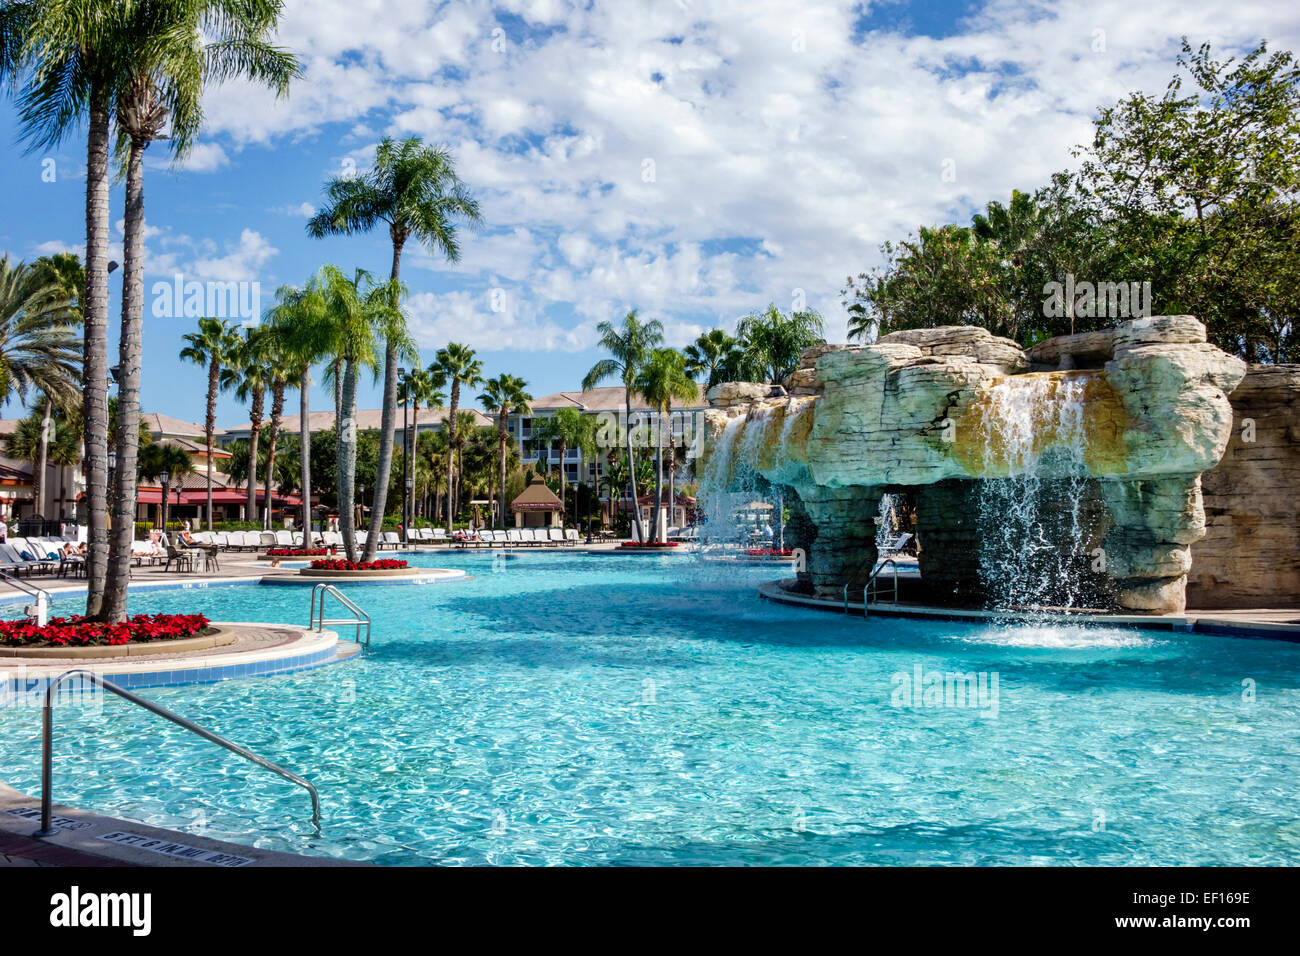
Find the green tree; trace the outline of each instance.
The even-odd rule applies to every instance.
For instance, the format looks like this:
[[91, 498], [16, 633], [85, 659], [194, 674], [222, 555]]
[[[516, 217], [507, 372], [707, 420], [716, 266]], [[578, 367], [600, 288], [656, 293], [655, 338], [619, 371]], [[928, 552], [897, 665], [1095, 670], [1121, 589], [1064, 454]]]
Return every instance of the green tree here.
[[659, 516], [663, 500], [663, 461], [664, 453], [663, 436], [665, 423], [669, 431], [671, 452], [669, 503], [670, 515], [675, 505], [673, 479], [675, 468], [675, 442], [672, 438], [671, 410], [674, 402], [693, 402], [698, 400], [698, 385], [687, 371], [685, 355], [672, 348], [659, 348], [654, 350], [635, 380], [635, 388], [655, 411], [656, 421], [655, 504], [652, 521], [652, 540], [660, 540], [661, 534]]
[[80, 317], [75, 301], [68, 296], [69, 290], [53, 267], [38, 260], [34, 266], [14, 265], [7, 256], [0, 258], [0, 403], [16, 396], [25, 402], [32, 392], [38, 392], [43, 424], [38, 434], [38, 456], [33, 462], [33, 498], [36, 512], [42, 509], [47, 456], [44, 452], [53, 438], [54, 410], [67, 410], [77, 403], [79, 392], [81, 347], [74, 326]]
[[692, 376], [705, 378], [705, 388], [709, 389], [724, 381], [735, 380], [732, 376], [739, 370], [743, 355], [739, 342], [723, 329], [713, 329], [702, 334], [684, 350], [687, 361], [687, 370]]
[[271, 86], [282, 96], [299, 69], [293, 56], [272, 46], [268, 39], [282, 10], [280, 0], [151, 0], [120, 5], [119, 62], [122, 72], [116, 83], [115, 114], [118, 136], [118, 153], [125, 180], [122, 298], [117, 397], [123, 408], [123, 426], [117, 437], [111, 536], [102, 618], [109, 621], [125, 620], [132, 551], [137, 474], [134, 460], [143, 349], [144, 200], [143, 183], [145, 150], [164, 133], [173, 157], [186, 155], [202, 122], [201, 100], [206, 84], [243, 77]]
[[[211, 531], [213, 518], [212, 471], [217, 396], [223, 385], [222, 372], [240, 358], [241, 340], [237, 331], [224, 319], [206, 317], [198, 319], [198, 332], [185, 334], [182, 338], [186, 345], [179, 354], [180, 359], [207, 368], [206, 412], [204, 430], [207, 453], [206, 483], [207, 499], [205, 518], [207, 530]], [[231, 382], [226, 379], [227, 388]]]
[[556, 410], [551, 416], [540, 420], [536, 427], [537, 436], [543, 444], [544, 452], [548, 457], [551, 444], [558, 444], [560, 457], [559, 486], [563, 513], [565, 509], [567, 478], [567, 453], [569, 449], [580, 449], [588, 461], [594, 456], [596, 447], [596, 420], [576, 408], [568, 407]]
[[356, 560], [358, 556], [354, 510], [358, 448], [356, 417], [357, 376], [362, 370], [377, 374], [379, 369], [378, 339], [391, 339], [402, 352], [410, 347], [400, 310], [401, 288], [395, 280], [375, 285], [368, 272], [358, 269], [351, 279], [336, 268], [328, 265], [322, 268], [320, 282], [323, 299], [323, 321], [325, 350], [340, 361], [341, 409], [337, 420], [336, 485], [341, 530], [348, 559]]
[[[417, 136], [397, 142], [387, 137], [377, 146], [374, 166], [363, 175], [335, 178], [326, 185], [327, 205], [307, 223], [308, 234], [315, 237], [369, 232], [383, 223], [387, 225], [392, 244], [391, 282], [399, 281], [401, 257], [405, 244], [411, 238], [455, 263], [460, 258], [457, 221], [476, 224], [481, 220], [478, 205], [459, 178], [450, 151], [426, 146]], [[404, 330], [385, 346], [379, 472], [365, 552], [366, 561], [373, 559], [377, 551], [388, 490], [396, 422], [398, 363], [403, 354], [418, 361]], [[404, 354], [398, 344], [408, 349]]]
[[743, 317], [737, 324], [737, 337], [740, 342], [743, 364], [758, 371], [763, 380], [777, 384], [798, 368], [801, 355], [805, 349], [824, 343], [824, 331], [822, 317], [814, 310], [797, 311], [789, 314], [782, 313], [774, 304], [770, 304], [764, 312]]
[[1294, 351], [1295, 236], [1300, 230], [1300, 212], [1295, 201], [1300, 185], [1300, 66], [1291, 52], [1270, 52], [1263, 42], [1240, 60], [1214, 60], [1209, 43], [1194, 50], [1185, 38], [1177, 62], [1179, 70], [1160, 97], [1138, 92], [1098, 112], [1092, 143], [1080, 150], [1085, 157], [1080, 176], [1085, 186], [1097, 197], [1125, 255], [1147, 273], [1162, 311], [1194, 313], [1206, 323], [1212, 342], [1255, 361], [1286, 361]]
[[[246, 329], [239, 346], [230, 358], [230, 365], [222, 371], [223, 387], [234, 389], [235, 396], [241, 401], [249, 402], [250, 433], [247, 454], [252, 461], [259, 461], [260, 436], [264, 420], [264, 405], [266, 390], [271, 371], [268, 365], [268, 354], [266, 346], [266, 330], [260, 327]], [[256, 474], [248, 476], [246, 513], [250, 519], [256, 514]], [[232, 478], [238, 481], [238, 477], [231, 471]]]
[[415, 368], [400, 377], [398, 388], [398, 402], [404, 405], [410, 402], [411, 408], [410, 432], [403, 447], [410, 450], [404, 454], [403, 465], [406, 479], [410, 480], [414, 491], [415, 472], [414, 437], [419, 434], [419, 414], [421, 407], [432, 409], [444, 405], [446, 397], [442, 390], [446, 387], [446, 376], [440, 368], [432, 364], [426, 368]]
[[[600, 360], [589, 370], [582, 383], [583, 390], [596, 387], [601, 381], [615, 377], [620, 379], [625, 390], [625, 420], [624, 429], [628, 462], [634, 461], [630, 423], [631, 417], [631, 398], [636, 380], [651, 351], [663, 342], [663, 326], [657, 319], [642, 323], [634, 309], [624, 316], [621, 325], [617, 326], [606, 320], [597, 325], [598, 345], [611, 356]], [[644, 530], [641, 523], [639, 509], [635, 505], [637, 497], [636, 469], [629, 469], [629, 477], [633, 502], [633, 521], [638, 539], [644, 540]]]
[[509, 440], [508, 421], [511, 414], [526, 415], [531, 413], [531, 402], [533, 398], [526, 390], [527, 383], [521, 378], [507, 373], [503, 373], [484, 382], [484, 391], [477, 398], [487, 414], [496, 416], [496, 430], [498, 447], [499, 473], [498, 489], [500, 494], [498, 518], [503, 526], [506, 520], [507, 447]]
[[450, 398], [446, 422], [448, 433], [448, 469], [446, 514], [449, 530], [458, 513], [458, 503], [453, 495], [456, 484], [456, 472], [452, 456], [455, 451], [457, 439], [457, 416], [462, 386], [469, 388], [478, 387], [483, 381], [483, 371], [482, 362], [476, 358], [475, 351], [467, 346], [457, 343], [450, 343], [438, 352], [434, 364], [443, 374], [450, 389]]
[[157, 442], [149, 445], [140, 451], [136, 461], [137, 474], [139, 478], [150, 481], [161, 479], [161, 499], [159, 507], [158, 528], [166, 530], [170, 490], [173, 480], [178, 486], [183, 478], [194, 473], [193, 460], [188, 452], [174, 445], [164, 442]]
[[85, 206], [85, 285], [80, 304], [83, 318], [83, 408], [88, 536], [87, 561], [87, 615], [98, 616], [102, 607], [108, 555], [107, 518], [108, 478], [108, 345], [109, 135], [112, 106], [122, 72], [122, 9], [127, 5], [101, 0], [11, 0], [0, 5], [0, 81], [18, 86], [19, 124], [29, 148], [52, 148], [87, 122]]

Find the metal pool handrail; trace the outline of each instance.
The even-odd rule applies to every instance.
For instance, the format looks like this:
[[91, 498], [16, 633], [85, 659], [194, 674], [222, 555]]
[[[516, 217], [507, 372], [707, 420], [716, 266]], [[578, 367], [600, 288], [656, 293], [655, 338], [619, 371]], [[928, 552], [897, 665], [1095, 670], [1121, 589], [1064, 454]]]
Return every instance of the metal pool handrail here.
[[[320, 631], [327, 625], [350, 625], [355, 627], [355, 642], [361, 645], [361, 628], [365, 627], [365, 636], [364, 647], [369, 650], [371, 633], [371, 621], [370, 616], [333, 585], [326, 583], [318, 583], [312, 589], [309, 627]], [[326, 596], [333, 596], [348, 610], [353, 613], [353, 618], [328, 620], [323, 617]], [[317, 608], [317, 594], [320, 594], [319, 612]]]
[[174, 723], [306, 789], [312, 801], [312, 822], [318, 837], [321, 833], [319, 791], [309, 781], [157, 704], [136, 695], [88, 670], [75, 669], [64, 672], [50, 681], [45, 693], [43, 716], [41, 829], [33, 835], [42, 838], [51, 836], [58, 831], [51, 824], [52, 791], [53, 695], [58, 686], [72, 677], [80, 676], [97, 686]]
[[15, 575], [11, 575], [5, 570], [0, 570], [0, 579], [20, 591], [36, 598], [35, 613], [33, 614], [30, 606], [24, 607], [24, 613], [35, 619], [38, 625], [43, 626], [47, 623], [48, 613], [48, 605], [51, 598], [50, 592], [28, 581], [24, 581]]
[[[886, 558], [877, 565], [873, 562], [873, 569], [867, 580], [863, 585], [863, 615], [868, 617], [867, 589], [871, 590], [873, 604], [877, 596], [877, 578], [887, 565], [893, 567], [893, 586], [892, 591], [893, 603], [897, 604], [899, 592], [898, 585], [898, 566], [893, 558]], [[856, 573], [846, 581], [843, 590], [843, 605], [844, 613], [848, 615], [848, 592]]]

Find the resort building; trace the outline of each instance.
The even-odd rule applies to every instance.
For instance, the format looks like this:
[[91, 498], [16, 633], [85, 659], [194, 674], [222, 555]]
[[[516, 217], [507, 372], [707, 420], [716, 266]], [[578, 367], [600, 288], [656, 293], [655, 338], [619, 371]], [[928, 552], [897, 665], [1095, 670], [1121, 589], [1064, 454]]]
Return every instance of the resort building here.
[[[418, 412], [418, 424], [415, 420], [416, 414], [408, 407], [406, 411], [407, 428], [413, 431], [424, 432], [438, 431], [443, 428], [447, 417], [447, 408], [421, 408]], [[335, 412], [331, 409], [309, 412], [308, 426], [311, 434], [332, 430], [335, 424]], [[361, 432], [381, 429], [382, 409], [359, 409], [355, 414], [357, 431]], [[225, 446], [237, 439], [248, 439], [251, 434], [250, 424], [246, 421], [238, 425], [220, 429], [216, 439]], [[298, 415], [287, 415], [282, 418], [281, 431], [298, 434], [300, 430]], [[494, 421], [477, 409], [463, 407], [458, 410], [474, 414], [476, 427], [494, 425]], [[396, 415], [394, 433], [400, 446], [404, 410], [399, 406]], [[267, 426], [263, 423], [263, 435]]]
[[[602, 416], [620, 429], [630, 427], [636, 436], [639, 428], [647, 438], [652, 461], [655, 444], [652, 428], [655, 412], [636, 392], [632, 395], [630, 421], [626, 412], [626, 389], [620, 386], [552, 393], [535, 399], [528, 414], [510, 414], [507, 428], [518, 446], [523, 462], [544, 460], [550, 469], [562, 466], [566, 483], [595, 482], [606, 472], [608, 449], [602, 450], [591, 460], [587, 460], [580, 449], [568, 448], [562, 463], [558, 442], [547, 443], [543, 438], [545, 421], [562, 408], [575, 408], [587, 415]], [[672, 409], [670, 414], [673, 438], [679, 449], [690, 445], [696, 433], [698, 416], [709, 406], [701, 386], [697, 401]], [[680, 467], [685, 456], [679, 454], [677, 459]], [[610, 436], [617, 434], [611, 427]], [[665, 447], [669, 437], [665, 434]]]

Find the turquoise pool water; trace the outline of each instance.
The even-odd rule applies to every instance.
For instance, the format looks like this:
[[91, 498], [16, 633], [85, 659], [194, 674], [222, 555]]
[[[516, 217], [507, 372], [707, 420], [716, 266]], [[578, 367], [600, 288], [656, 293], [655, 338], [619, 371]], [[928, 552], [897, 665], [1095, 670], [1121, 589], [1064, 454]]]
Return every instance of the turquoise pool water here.
[[[324, 836], [313, 836], [302, 791], [114, 698], [97, 714], [70, 709], [59, 715], [56, 799], [133, 819], [276, 849], [389, 863], [516, 864], [1294, 864], [1300, 861], [1300, 821], [1294, 787], [1300, 776], [1300, 647], [1280, 642], [1121, 630], [852, 619], [762, 602], [753, 589], [776, 569], [701, 567], [693, 559], [529, 554], [507, 561], [485, 554], [420, 556], [420, 564], [466, 567], [473, 577], [455, 584], [356, 588], [352, 594], [376, 619], [373, 649], [364, 659], [292, 675], [148, 691], [144, 694], [308, 777], [321, 789]], [[138, 594], [132, 610], [202, 611], [215, 618], [299, 622], [306, 616], [307, 590], [250, 586]], [[39, 709], [15, 705], [0, 711], [0, 779], [34, 794], [38, 785]], [[924, 696], [931, 676], [972, 673], [971, 698]]]

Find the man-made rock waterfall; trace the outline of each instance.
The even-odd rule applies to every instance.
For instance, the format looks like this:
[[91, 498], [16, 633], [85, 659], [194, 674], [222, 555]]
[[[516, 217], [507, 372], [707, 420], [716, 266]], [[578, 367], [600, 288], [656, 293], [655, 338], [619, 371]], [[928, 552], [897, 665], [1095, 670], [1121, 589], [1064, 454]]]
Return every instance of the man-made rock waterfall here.
[[940, 599], [1003, 605], [1074, 606], [1109, 602], [1134, 611], [1181, 611], [1193, 544], [1206, 533], [1199, 476], [1219, 462], [1234, 424], [1228, 396], [1247, 371], [1244, 363], [1207, 344], [1203, 325], [1191, 316], [1160, 316], [1125, 322], [1110, 332], [1056, 338], [1027, 352], [974, 326], [892, 332], [872, 346], [812, 348], [783, 388], [732, 382], [712, 389], [702, 474], [705, 487], [727, 489], [749, 472], [785, 489], [792, 516], [790, 537], [801, 533], [809, 555], [802, 585], [824, 596], [839, 596], [845, 584], [863, 581], [876, 557], [875, 522], [882, 494], [915, 490], [921, 573], [928, 591]]

